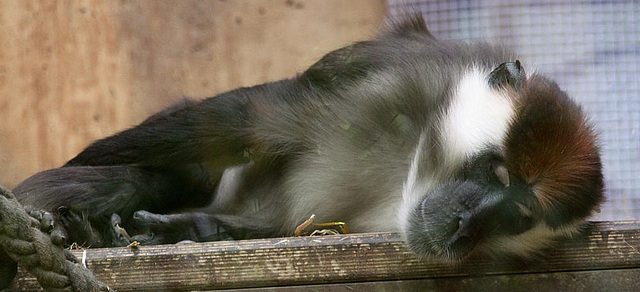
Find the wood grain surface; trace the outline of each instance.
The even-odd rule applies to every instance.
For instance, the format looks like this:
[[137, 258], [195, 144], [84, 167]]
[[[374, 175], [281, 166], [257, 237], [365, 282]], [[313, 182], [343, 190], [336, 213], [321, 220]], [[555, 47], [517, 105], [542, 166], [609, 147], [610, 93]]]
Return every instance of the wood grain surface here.
[[[611, 283], [611, 277], [620, 277], [621, 290], [637, 284], [627, 278], [640, 276], [640, 222], [636, 221], [618, 222], [595, 222], [584, 236], [565, 241], [549, 249], [545, 255], [527, 262], [508, 260], [495, 260], [478, 257], [456, 265], [418, 260], [407, 251], [399, 235], [394, 233], [351, 234], [320, 237], [299, 237], [236, 241], [147, 246], [136, 248], [87, 249], [87, 263], [98, 279], [119, 291], [205, 290], [209, 289], [242, 288], [340, 283], [347, 285], [366, 285], [362, 282], [403, 280], [388, 283], [389, 290], [398, 285], [422, 285], [426, 287], [442, 285], [453, 288], [471, 287], [493, 283], [501, 287], [527, 285], [527, 287], [554, 284], [572, 287], [571, 283], [583, 278], [592, 282]], [[29, 291], [37, 287], [35, 279], [24, 275], [17, 282], [18, 289]], [[596, 275], [601, 271], [601, 278]]]

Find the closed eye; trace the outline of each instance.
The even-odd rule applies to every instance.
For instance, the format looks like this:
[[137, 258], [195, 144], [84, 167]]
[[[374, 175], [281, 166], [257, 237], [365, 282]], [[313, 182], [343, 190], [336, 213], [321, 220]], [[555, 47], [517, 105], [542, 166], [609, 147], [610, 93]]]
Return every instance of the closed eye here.
[[492, 170], [498, 179], [505, 187], [509, 187], [510, 183], [509, 173], [506, 167], [503, 165], [497, 162], [493, 162], [492, 165]]

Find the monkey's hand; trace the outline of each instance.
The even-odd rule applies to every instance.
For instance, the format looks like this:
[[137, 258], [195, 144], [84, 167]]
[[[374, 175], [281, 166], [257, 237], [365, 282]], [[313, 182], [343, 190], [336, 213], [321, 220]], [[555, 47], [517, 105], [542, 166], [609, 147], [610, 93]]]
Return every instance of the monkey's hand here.
[[49, 235], [52, 241], [55, 245], [62, 246], [66, 244], [67, 239], [63, 228], [60, 224], [56, 224], [54, 218], [52, 214], [48, 212], [43, 210], [37, 209], [31, 206], [25, 206], [25, 211], [33, 218], [40, 222], [40, 226], [39, 229], [44, 233]]
[[152, 213], [144, 210], [135, 212], [133, 216], [134, 220], [137, 224], [146, 228], [149, 237], [142, 240], [138, 240], [135, 235], [133, 238], [146, 244], [174, 243], [187, 240], [199, 242], [204, 241], [215, 241], [232, 239], [219, 224], [214, 216], [205, 213], [195, 212], [188, 212], [168, 215]]

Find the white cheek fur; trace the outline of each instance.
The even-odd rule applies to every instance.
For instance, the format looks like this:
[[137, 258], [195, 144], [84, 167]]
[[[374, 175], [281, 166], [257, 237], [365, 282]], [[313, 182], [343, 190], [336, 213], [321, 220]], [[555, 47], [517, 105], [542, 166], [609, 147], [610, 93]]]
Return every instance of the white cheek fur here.
[[426, 192], [429, 187], [426, 182], [420, 183], [418, 175], [421, 149], [424, 147], [425, 139], [425, 133], [421, 134], [421, 135], [413, 157], [411, 163], [406, 180], [403, 184], [402, 195], [402, 202], [398, 213], [401, 230], [406, 230], [409, 215], [412, 209], [418, 202], [422, 195]]
[[449, 107], [446, 111], [441, 124], [442, 145], [444, 150], [446, 165], [458, 165], [475, 154], [490, 146], [502, 145], [511, 121], [515, 114], [514, 104], [502, 93], [490, 87], [486, 78], [488, 73], [476, 68], [468, 71], [462, 78], [455, 91]]
[[444, 112], [438, 126], [443, 158], [443, 163], [420, 175], [421, 161], [424, 156], [426, 138], [424, 132], [421, 136], [415, 151], [402, 192], [402, 203], [398, 214], [402, 229], [405, 230], [409, 214], [412, 209], [428, 191], [436, 187], [452, 173], [459, 169], [464, 161], [488, 147], [502, 145], [511, 121], [515, 114], [514, 104], [500, 91], [491, 88], [486, 77], [490, 73], [476, 68], [471, 68], [462, 77], [455, 89], [449, 106]]
[[499, 255], [507, 254], [516, 255], [523, 258], [528, 258], [534, 256], [543, 249], [549, 247], [560, 237], [571, 237], [580, 233], [585, 225], [586, 220], [582, 219], [577, 219], [561, 228], [553, 229], [543, 222], [540, 223], [530, 230], [519, 235], [515, 236], [508, 236], [491, 239], [484, 243], [479, 248], [480, 251], [488, 254]]

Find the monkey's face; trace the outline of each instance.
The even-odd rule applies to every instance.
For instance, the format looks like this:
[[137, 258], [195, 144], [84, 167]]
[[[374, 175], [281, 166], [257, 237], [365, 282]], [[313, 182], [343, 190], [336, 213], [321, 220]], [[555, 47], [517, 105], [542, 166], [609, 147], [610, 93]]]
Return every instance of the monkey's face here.
[[[546, 246], [558, 237], [575, 234], [603, 199], [602, 192], [603, 187], [601, 165], [595, 136], [579, 107], [551, 81], [535, 75], [527, 79], [519, 62], [503, 64], [488, 75], [472, 70], [460, 83], [442, 119], [439, 141], [430, 143], [423, 136], [415, 154], [403, 193], [407, 217], [403, 219], [409, 247], [418, 255], [447, 260], [459, 260], [476, 251], [497, 255], [509, 255], [526, 256]], [[432, 145], [440, 145], [443, 158], [438, 162], [424, 154]]]

